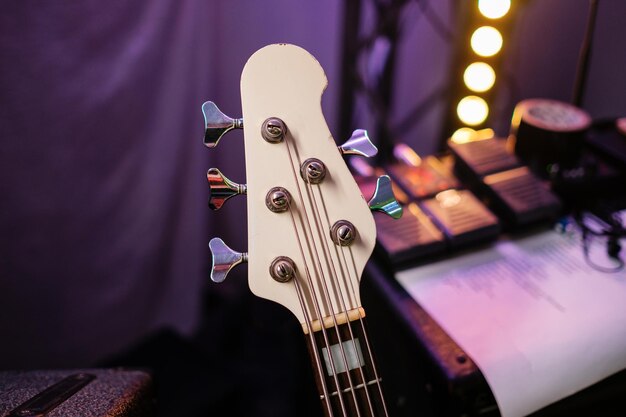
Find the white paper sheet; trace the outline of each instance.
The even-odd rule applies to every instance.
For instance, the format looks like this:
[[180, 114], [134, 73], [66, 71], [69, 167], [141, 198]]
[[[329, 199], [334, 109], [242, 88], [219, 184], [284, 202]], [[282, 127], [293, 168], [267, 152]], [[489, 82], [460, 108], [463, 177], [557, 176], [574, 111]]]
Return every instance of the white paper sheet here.
[[[493, 392], [503, 417], [517, 417], [526, 415], [582, 389], [626, 367], [626, 271], [610, 274], [597, 272], [586, 264], [578, 235], [564, 235], [551, 231], [519, 240], [500, 242], [490, 249], [397, 273], [396, 278], [408, 292], [446, 331], [469, 355], [481, 369]], [[591, 256], [600, 261], [606, 251], [604, 245], [595, 247]]]

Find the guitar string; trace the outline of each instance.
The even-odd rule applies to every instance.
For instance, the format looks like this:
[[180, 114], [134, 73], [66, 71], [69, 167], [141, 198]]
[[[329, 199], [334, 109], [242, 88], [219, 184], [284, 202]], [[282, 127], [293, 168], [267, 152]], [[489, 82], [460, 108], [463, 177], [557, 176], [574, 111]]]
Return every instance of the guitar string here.
[[[315, 362], [322, 386], [322, 390], [324, 394], [324, 402], [329, 413], [329, 417], [333, 416], [332, 404], [327, 385], [324, 371], [320, 360], [319, 351], [315, 342], [315, 335], [313, 332], [313, 325], [308, 311], [305, 305], [304, 298], [304, 294], [297, 281], [297, 277], [294, 277], [295, 281], [296, 290], [298, 294], [298, 300], [300, 303], [300, 307], [304, 315], [306, 324], [309, 330], [308, 334], [315, 357]], [[298, 231], [291, 206], [289, 204], [289, 213], [291, 216], [291, 221], [297, 236], [298, 244], [300, 251], [300, 255], [304, 260], [304, 250], [303, 250]], [[304, 266], [307, 276], [310, 276], [310, 273], [306, 261]]]
[[[305, 224], [310, 226], [310, 223], [305, 201], [302, 194], [293, 162], [292, 163], [292, 172], [297, 185], [297, 189], [302, 203], [304, 216], [306, 217], [306, 222], [303, 221], [302, 216], [300, 216], [301, 224], [308, 247], [311, 258], [315, 259], [319, 259], [319, 255], [313, 238], [311, 228], [307, 231]], [[325, 346], [332, 374], [337, 390], [337, 394], [341, 407], [342, 411], [346, 416], [346, 408], [343, 400], [343, 396], [339, 390], [340, 384], [336, 365], [332, 353], [331, 346], [326, 328], [322, 325], [320, 325]], [[323, 319], [322, 311], [319, 305], [318, 297], [310, 274], [307, 276], [310, 294], [314, 302], [313, 304], [318, 318], [318, 322], [323, 324]], [[323, 271], [320, 264], [319, 271], [314, 263], [313, 266], [319, 287], [320, 275]], [[312, 334], [314, 331], [313, 327], [309, 327], [309, 330]], [[307, 265], [307, 261], [302, 253], [304, 263]], [[322, 373], [319, 378], [325, 378], [325, 373]], [[315, 256], [311, 251], [311, 246], [315, 252]], [[288, 150], [291, 158], [291, 153], [289, 148]], [[326, 297], [326, 301], [328, 304], [328, 298]], [[309, 239], [313, 240], [312, 244]]]
[[[366, 346], [374, 374], [375, 380], [382, 403], [385, 416], [388, 416], [386, 405], [383, 395], [379, 376], [374, 362], [373, 355], [370, 345], [369, 340], [364, 322], [361, 316], [359, 314], [359, 320], [360, 324], [366, 344]], [[330, 228], [330, 220], [323, 195], [320, 190], [320, 197], [323, 205], [327, 223]], [[355, 278], [359, 275], [354, 258], [354, 255], [351, 247], [348, 247], [351, 257]], [[358, 278], [348, 280], [351, 284], [353, 293], [357, 295], [358, 287]], [[349, 269], [347, 260], [344, 251], [345, 247], [341, 247], [341, 252], [346, 270]], [[366, 377], [362, 376], [364, 382]], [[356, 282], [357, 288], [354, 287]]]
[[[333, 417], [332, 405], [330, 401], [328, 387], [326, 382], [322, 375], [324, 375], [322, 365], [320, 360], [318, 348], [316, 344], [315, 337], [312, 331], [309, 331], [308, 334], [313, 352], [316, 367], [320, 376], [320, 384], [321, 384], [324, 397], [324, 403], [329, 413], [329, 417]], [[312, 322], [308, 310], [306, 309], [303, 291], [298, 281], [298, 273], [293, 278], [294, 284], [298, 297], [299, 302], [305, 318], [305, 322], [309, 329], [312, 329]], [[301, 241], [290, 203], [289, 205], [289, 212], [296, 236], [301, 255], [304, 260], [304, 253]], [[309, 275], [310, 273], [306, 264], [305, 265], [305, 274]]]
[[[327, 332], [323, 324], [323, 319], [317, 295], [310, 274], [307, 274], [307, 280], [310, 287], [310, 291], [314, 302], [313, 304], [319, 321], [324, 341], [327, 351], [330, 365], [337, 392], [337, 396], [339, 400], [343, 415], [347, 416], [346, 409], [337, 373]], [[300, 185], [293, 160], [288, 134], [285, 139], [292, 172], [300, 200], [302, 203], [302, 211], [306, 220], [302, 223], [309, 225], [309, 232], [313, 241], [313, 246], [309, 241], [306, 228], [303, 227], [304, 235], [310, 250], [311, 246], [317, 251], [313, 237], [310, 228], [310, 221], [307, 212]], [[326, 297], [330, 307], [332, 310], [332, 301]], [[298, 162], [300, 159], [297, 153], [297, 147], [294, 146]], [[306, 259], [302, 253], [304, 263], [307, 270]], [[313, 334], [313, 328], [309, 326], [309, 331]], [[325, 374], [320, 374], [320, 378], [325, 378]], [[316, 269], [316, 274], [319, 281], [319, 275]], [[329, 396], [328, 401], [332, 401]], [[312, 265], [315, 269], [315, 264]]]
[[[388, 417], [388, 413], [386, 403], [383, 396], [382, 387], [380, 383], [381, 380], [378, 374], [376, 367], [374, 363], [373, 353], [370, 345], [365, 324], [361, 316], [359, 314], [359, 320], [366, 344], [368, 355], [372, 364], [373, 364], [372, 368], [378, 391], [381, 401], [383, 407], [384, 415]], [[355, 275], [358, 276], [358, 270], [355, 261], [353, 252], [351, 247], [347, 247], [350, 254]], [[347, 260], [345, 255], [344, 246], [341, 250], [346, 267], [348, 267]]]
[[[347, 312], [347, 308], [345, 299], [339, 280], [339, 275], [331, 254], [330, 247], [334, 247], [336, 256], [340, 263], [340, 269], [343, 280], [346, 286], [346, 293], [348, 293], [349, 289], [345, 274], [344, 273], [344, 269], [341, 265], [341, 260], [337, 251], [337, 245], [329, 243], [327, 238], [326, 241], [326, 247], [332, 268], [337, 281], [337, 287], [339, 291], [339, 297], [342, 304], [342, 309]], [[362, 380], [364, 392], [367, 400], [369, 410], [374, 415], [374, 411], [366, 380], [364, 371], [362, 366], [357, 367]], [[321, 187], [317, 186], [321, 202], [324, 209], [328, 230], [331, 230], [330, 221], [327, 210]], [[358, 359], [358, 351], [356, 341], [352, 327], [351, 322], [347, 320], [347, 325], [355, 354]], [[323, 222], [318, 203], [314, 198], [317, 217], [316, 221], [319, 221], [320, 227]], [[353, 296], [355, 302], [356, 300], [356, 293], [353, 288]], [[347, 280], [351, 280], [349, 276]]]
[[[337, 389], [337, 394], [345, 417], [346, 412], [343, 400], [339, 386], [333, 358], [329, 348], [329, 344], [321, 316], [319, 305], [310, 274], [308, 274], [307, 278], [312, 291], [313, 298], [321, 326], [320, 325], [322, 331], [329, 356], [329, 360]], [[299, 196], [304, 206], [304, 201], [293, 161], [289, 144], [287, 140], [286, 141], [289, 155], [291, 163], [292, 173], [297, 186]], [[369, 358], [373, 366], [374, 364], [373, 357], [367, 333], [362, 317], [359, 314], [359, 320], [365, 340]], [[380, 382], [376, 368], [372, 366], [376, 383], [382, 403], [385, 416], [388, 416], [388, 414], [381, 387]], [[309, 228], [309, 233], [312, 233], [310, 221], [305, 207], [303, 207], [304, 214], [306, 218], [306, 223]], [[355, 264], [354, 263], [354, 257], [351, 249], [349, 247], [355, 274], [358, 276], [358, 272]], [[313, 240], [313, 246], [316, 252], [316, 257], [319, 263], [319, 255], [315, 246], [315, 241]], [[342, 255], [347, 269], [347, 262], [342, 246]], [[335, 329], [337, 332], [339, 340], [341, 342], [337, 325], [335, 320]], [[305, 268], [309, 269], [306, 265], [306, 259], [302, 252], [303, 260], [305, 263]], [[306, 230], [304, 230], [307, 241], [307, 245], [311, 245], [306, 234]], [[329, 305], [332, 310], [332, 301], [329, 300]], [[342, 348], [342, 352], [345, 362], [345, 353]], [[354, 286], [353, 280], [350, 280], [352, 286]], [[327, 405], [330, 403], [330, 398], [328, 398]], [[353, 292], [356, 294], [356, 290], [353, 287]], [[319, 264], [320, 269], [323, 275], [323, 271]], [[328, 299], [328, 294], [323, 295]], [[322, 375], [320, 375], [320, 379], [324, 379]], [[365, 387], [365, 379], [363, 376], [364, 385]], [[340, 342], [338, 346], [343, 347]], [[309, 328], [312, 333], [312, 327], [309, 327]], [[355, 402], [355, 406], [358, 410], [358, 407]], [[297, 147], [295, 150], [297, 156]], [[333, 320], [335, 318], [333, 313]]]
[[[356, 304], [357, 289], [354, 288], [354, 281], [358, 282], [358, 278], [352, 279], [350, 276], [349, 268], [344, 259], [345, 270], [348, 274], [348, 279], [346, 279], [337, 248], [338, 245], [333, 244], [340, 268], [344, 283], [346, 283], [346, 293], [349, 289], [347, 282], [350, 282], [354, 299]], [[371, 399], [365, 374], [363, 367], [359, 366], [358, 368], [363, 384], [363, 389], [365, 393], [369, 409], [374, 416], [375, 414], [373, 404]], [[327, 225], [329, 230], [331, 229], [330, 219], [328, 213], [323, 193], [322, 192], [321, 187], [318, 187], [321, 203], [325, 216]], [[356, 342], [351, 324], [348, 320], [348, 327], [355, 354], [358, 354]], [[343, 310], [347, 312], [347, 310], [343, 293], [340, 288], [340, 297]], [[321, 216], [319, 212], [319, 208], [316, 202], [316, 208], [320, 223], [322, 222]], [[330, 255], [331, 262], [336, 275], [338, 277], [336, 268], [331, 256]], [[359, 319], [362, 323], [362, 319], [359, 310]], [[375, 368], [373, 360], [371, 359], [372, 367]], [[366, 333], [364, 331], [362, 336], [367, 337]], [[343, 247], [340, 248], [343, 254]], [[342, 286], [338, 283], [339, 288]], [[330, 251], [330, 244], [329, 246], [329, 253]]]
[[[342, 393], [339, 389], [340, 385], [336, 362], [336, 358], [332, 355], [331, 344], [326, 327], [323, 324], [323, 314], [320, 306], [318, 296], [310, 273], [308, 276], [309, 291], [318, 319], [323, 338], [324, 346], [327, 352], [327, 359], [331, 369], [329, 370], [335, 383], [336, 391], [331, 394], [337, 394], [344, 415], [347, 415], [344, 400]], [[301, 225], [308, 245], [311, 258], [319, 259], [319, 255], [315, 246], [309, 240], [304, 222], [301, 217]], [[320, 276], [320, 272], [313, 263], [313, 268], [315, 272], [316, 280], [319, 288]], [[324, 294], [326, 305], [330, 304], [330, 300]], [[309, 327], [309, 332], [314, 333], [313, 327]], [[311, 251], [311, 245], [315, 251], [315, 256]], [[325, 373], [320, 376], [325, 379]], [[312, 236], [312, 232], [309, 228], [309, 232]], [[306, 266], [306, 258], [303, 258]], [[326, 278], [322, 277], [322, 282]], [[321, 270], [321, 265], [317, 265], [319, 266]]]
[[[318, 348], [316, 344], [315, 336], [312, 330], [312, 322], [309, 317], [309, 313], [305, 306], [304, 293], [299, 291], [298, 292], [299, 286], [296, 281], [296, 288], [303, 313], [305, 316], [305, 321], [309, 330], [309, 336], [311, 340], [311, 344], [314, 352], [315, 360], [320, 377], [320, 381], [322, 385], [325, 403], [329, 411], [330, 417], [333, 417], [332, 405], [326, 381], [324, 377], [325, 373], [321, 364]], [[304, 253], [300, 236], [295, 220], [291, 204], [289, 202], [289, 211], [296, 236], [299, 248], [304, 264], [305, 274], [309, 283], [311, 282], [311, 277]], [[319, 313], [319, 304], [316, 309]], [[334, 366], [331, 362], [331, 367], [335, 367]], [[343, 411], [345, 417], [345, 408]], [[326, 338], [326, 345], [328, 345]]]
[[[306, 187], [308, 198], [312, 202], [313, 210], [313, 216], [324, 255], [330, 278], [338, 294], [342, 304], [341, 308], [346, 316], [346, 323], [349, 329], [354, 348], [355, 355], [358, 357], [358, 353], [352, 332], [350, 327], [346, 305], [341, 288], [341, 284], [337, 279], [332, 277], [337, 277], [336, 269], [328, 245], [326, 235], [323, 231], [322, 221], [319, 212], [319, 208], [315, 196], [312, 185], [307, 182]], [[334, 326], [336, 329], [338, 339], [344, 362], [350, 390], [354, 400], [355, 408], [357, 412], [357, 417], [361, 415], [356, 396], [355, 388], [350, 371], [346, 354], [343, 345], [343, 341], [339, 329], [334, 308], [335, 307], [331, 307], [331, 314]], [[329, 293], [327, 281], [323, 279], [323, 284], [327, 293]], [[319, 184], [316, 188], [320, 189]]]

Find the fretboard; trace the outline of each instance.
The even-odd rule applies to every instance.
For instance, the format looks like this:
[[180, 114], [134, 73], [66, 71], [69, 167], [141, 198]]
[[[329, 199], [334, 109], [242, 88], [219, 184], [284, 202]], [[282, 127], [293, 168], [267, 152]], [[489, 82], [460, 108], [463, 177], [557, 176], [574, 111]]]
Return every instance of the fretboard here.
[[327, 417], [387, 417], [381, 386], [381, 379], [375, 367], [372, 350], [366, 336], [365, 317], [353, 321], [313, 332], [313, 337], [306, 336], [324, 412]]

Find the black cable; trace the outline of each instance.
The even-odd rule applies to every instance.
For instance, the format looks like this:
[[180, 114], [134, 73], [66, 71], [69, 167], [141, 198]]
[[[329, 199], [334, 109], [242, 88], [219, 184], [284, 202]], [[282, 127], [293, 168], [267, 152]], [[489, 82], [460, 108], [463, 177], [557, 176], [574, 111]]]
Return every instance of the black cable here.
[[[619, 223], [608, 226], [611, 228], [599, 232], [592, 229], [586, 225], [580, 212], [573, 216], [576, 223], [580, 229], [582, 234], [582, 247], [585, 260], [588, 265], [599, 272], [608, 273], [614, 273], [619, 272], [624, 269], [625, 264], [624, 260], [620, 257], [621, 246], [618, 240], [626, 235], [626, 232], [617, 218], [613, 218]], [[594, 263], [589, 254], [589, 248], [590, 236], [597, 237], [607, 237], [607, 255], [618, 264], [614, 267], [607, 267]]]

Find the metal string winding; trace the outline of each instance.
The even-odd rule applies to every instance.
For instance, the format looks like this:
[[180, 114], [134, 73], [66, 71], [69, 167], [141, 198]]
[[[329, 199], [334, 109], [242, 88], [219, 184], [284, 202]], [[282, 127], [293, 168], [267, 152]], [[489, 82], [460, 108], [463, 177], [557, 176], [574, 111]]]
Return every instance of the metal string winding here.
[[[361, 377], [369, 409], [374, 417], [375, 414], [371, 398], [369, 393], [368, 386], [363, 367], [359, 366], [359, 372]], [[354, 287], [355, 283], [358, 287], [358, 274], [355, 269], [355, 278], [351, 277], [344, 254], [344, 261], [345, 269], [348, 274], [348, 281], [352, 287], [352, 291], [356, 301], [357, 288]], [[331, 227], [327, 209], [321, 188], [319, 190], [320, 198], [326, 219], [326, 222], [329, 229]], [[350, 322], [348, 322], [348, 327], [354, 350], [358, 355], [356, 341]], [[359, 319], [363, 331], [363, 335], [366, 340], [367, 348], [369, 352], [369, 343], [367, 339], [367, 334], [361, 316], [359, 312]], [[346, 279], [344, 273], [344, 269], [341, 264], [341, 260], [337, 252], [337, 245], [333, 245], [339, 261], [341, 273], [345, 283]], [[343, 310], [347, 311], [344, 297], [340, 288], [340, 297]], [[369, 357], [374, 370], [376, 383], [378, 383], [378, 379], [375, 368], [372, 356], [370, 351]], [[338, 277], [334, 262], [332, 262], [332, 256], [330, 256], [333, 268]], [[318, 218], [319, 216], [321, 224], [321, 217], [319, 213], [319, 208], [316, 206]], [[340, 249], [343, 255], [343, 245]], [[346, 291], [349, 289], [346, 282]]]
[[[355, 353], [358, 358], [358, 352], [348, 317], [348, 313], [341, 288], [341, 284], [336, 278], [336, 269], [328, 245], [328, 241], [323, 232], [322, 223], [319, 213], [319, 208], [311, 184], [307, 183], [306, 187], [308, 196], [314, 208], [313, 215], [324, 255], [331, 279], [335, 278], [333, 283], [338, 292], [344, 314], [346, 314], [346, 323], [350, 333]], [[336, 330], [349, 384], [349, 388], [352, 394], [354, 400], [357, 416], [361, 416], [359, 408], [354, 385], [348, 364], [347, 358], [337, 323], [336, 315], [331, 299], [331, 314], [334, 326]], [[327, 281], [323, 280], [326, 293], [329, 293]], [[371, 408], [371, 403], [368, 396], [368, 400]]]
[[[311, 276], [308, 270], [306, 258], [301, 247], [301, 255], [305, 264], [306, 274], [311, 293], [316, 314], [321, 325], [321, 329], [324, 341], [328, 354], [329, 362], [337, 390], [339, 400], [343, 415], [347, 417], [347, 412], [341, 391], [337, 373], [327, 332], [323, 324], [323, 318]], [[300, 200], [302, 203], [302, 211], [307, 221], [303, 222], [309, 226], [309, 232], [312, 236], [310, 223], [299, 182], [297, 172], [294, 165], [288, 138], [290, 137], [286, 135], [285, 141], [295, 182]], [[314, 238], [312, 246], [308, 239], [306, 228], [303, 228], [305, 233], [305, 238], [310, 251], [311, 245], [317, 253]], [[326, 400], [328, 408], [332, 408], [330, 395], [326, 395]], [[329, 304], [330, 309], [332, 310], [332, 300], [329, 300], [327, 295], [323, 294]], [[320, 378], [324, 384], [324, 373], [320, 373]], [[313, 328], [309, 326], [309, 333], [313, 334]], [[316, 269], [316, 274], [319, 281], [319, 275]], [[338, 327], [334, 324], [338, 334]], [[344, 360], [346, 360], [345, 355], [344, 351]], [[290, 205], [290, 213], [292, 212]], [[294, 223], [294, 228], [297, 229]], [[297, 149], [295, 151], [297, 155]], [[296, 159], [299, 161], [299, 157]]]
[[[378, 375], [378, 373], [375, 366], [371, 366], [373, 371], [376, 383], [381, 400], [385, 417], [388, 417], [388, 413], [385, 401], [383, 396], [382, 387], [380, 383], [381, 379]], [[359, 314], [359, 320], [363, 334], [365, 339], [369, 357], [372, 364], [374, 363], [373, 356], [368, 337], [366, 328], [364, 322]], [[358, 272], [352, 251], [352, 249], [348, 247], [354, 271], [358, 276]], [[344, 249], [342, 246], [341, 251], [347, 268], [347, 261], [345, 255]]]

